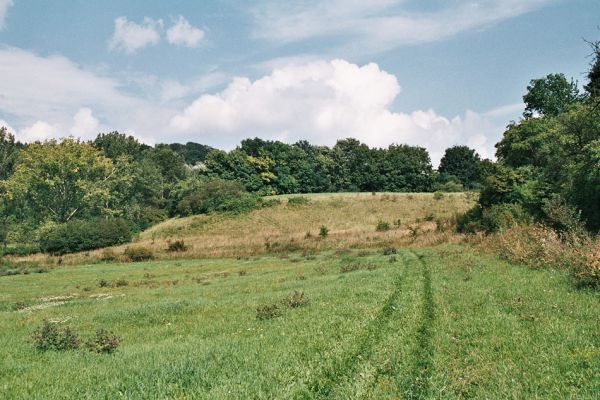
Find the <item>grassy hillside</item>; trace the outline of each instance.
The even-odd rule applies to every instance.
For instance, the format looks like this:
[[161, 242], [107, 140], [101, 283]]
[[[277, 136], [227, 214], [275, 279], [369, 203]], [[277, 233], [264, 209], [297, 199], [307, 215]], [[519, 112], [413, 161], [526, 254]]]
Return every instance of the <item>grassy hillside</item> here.
[[[152, 249], [159, 258], [175, 258], [236, 257], [294, 250], [320, 251], [335, 249], [381, 247], [388, 245], [431, 244], [449, 241], [451, 235], [443, 233], [431, 234], [436, 229], [437, 225], [472, 207], [476, 197], [468, 193], [445, 193], [441, 199], [435, 199], [433, 193], [407, 194], [378, 193], [374, 195], [370, 193], [307, 194], [301, 197], [309, 199], [309, 204], [293, 205], [287, 203], [288, 198], [297, 196], [277, 196], [268, 198], [281, 201], [273, 206], [238, 215], [213, 214], [171, 219], [157, 225], [142, 233], [134, 245]], [[74, 255], [63, 256], [62, 261], [66, 264], [89, 262], [99, 259], [102, 255], [101, 250]], [[181, 253], [167, 253], [168, 242], [183, 239], [189, 247], [188, 251]], [[379, 221], [386, 222], [391, 226], [388, 231], [378, 232], [376, 228]], [[319, 230], [322, 225], [330, 229], [327, 238], [319, 238]], [[121, 254], [128, 245], [115, 248], [116, 255]]]
[[[85, 265], [55, 269], [51, 273], [0, 278], [0, 398], [54, 399], [91, 398], [203, 398], [220, 399], [259, 398], [367, 398], [596, 398], [600, 390], [600, 311], [597, 294], [573, 291], [565, 274], [551, 271], [535, 271], [477, 254], [465, 246], [449, 245], [427, 249], [406, 249], [385, 257], [381, 251], [332, 251], [306, 257], [296, 252], [286, 259], [270, 256], [248, 260], [223, 259], [151, 262], [147, 263]], [[29, 341], [30, 334], [45, 318], [69, 326], [87, 337], [100, 327], [111, 329], [123, 338], [115, 354], [101, 355], [82, 350], [37, 352]], [[281, 303], [293, 290], [303, 290], [309, 301], [304, 307], [288, 308]], [[268, 320], [257, 320], [256, 307], [278, 303], [283, 315]], [[101, 279], [107, 280], [108, 287], [98, 287]]]

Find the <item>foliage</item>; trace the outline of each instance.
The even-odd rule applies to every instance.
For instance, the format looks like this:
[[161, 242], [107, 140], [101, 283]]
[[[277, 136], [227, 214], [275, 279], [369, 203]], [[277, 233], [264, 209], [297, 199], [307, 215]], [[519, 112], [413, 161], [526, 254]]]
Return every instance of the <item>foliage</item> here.
[[287, 204], [291, 206], [297, 206], [310, 204], [310, 200], [308, 197], [302, 196], [294, 196], [289, 198], [288, 199]]
[[466, 146], [454, 146], [447, 149], [441, 159], [438, 171], [441, 174], [452, 177], [465, 187], [469, 189], [477, 187], [480, 182], [480, 167], [481, 161], [480, 157], [475, 151]]
[[385, 221], [379, 220], [376, 226], [376, 231], [378, 232], [382, 232], [390, 230], [390, 225], [389, 223]]
[[188, 181], [182, 182], [182, 186], [176, 188], [173, 196], [180, 197], [176, 209], [179, 214], [183, 216], [216, 212], [243, 212], [251, 210], [258, 206], [258, 197], [246, 191], [241, 183], [234, 181], [228, 181], [214, 178], [197, 180], [192, 178]]
[[257, 307], [256, 312], [256, 318], [259, 320], [266, 320], [278, 317], [282, 315], [280, 308], [276, 303], [273, 304], [265, 305]]
[[525, 107], [524, 117], [531, 117], [536, 113], [540, 115], [552, 117], [557, 116], [567, 109], [569, 105], [573, 104], [580, 99], [577, 83], [572, 80], [569, 82], [562, 73], [560, 74], [550, 74], [543, 78], [531, 80], [527, 88], [527, 92], [523, 97]]
[[173, 242], [169, 242], [168, 244], [167, 251], [170, 252], [184, 252], [188, 250], [188, 246], [185, 243], [183, 239], [181, 239]]
[[0, 276], [22, 275], [26, 275], [34, 273], [44, 273], [49, 272], [47, 268], [40, 266], [38, 262], [32, 261], [9, 261], [9, 260], [0, 258]]
[[118, 347], [120, 345], [121, 339], [115, 334], [113, 332], [106, 329], [101, 328], [96, 331], [95, 336], [86, 342], [86, 346], [89, 350], [97, 353], [110, 354], [114, 352]]
[[324, 238], [328, 236], [329, 232], [329, 230], [327, 226], [323, 225], [319, 228], [319, 237]]
[[150, 260], [154, 258], [154, 254], [152, 250], [144, 247], [138, 246], [133, 247], [127, 247], [124, 252], [124, 256], [133, 262], [140, 262]]
[[290, 308], [296, 308], [305, 306], [309, 303], [309, 299], [305, 294], [303, 290], [295, 290], [286, 297], [283, 301], [284, 305]]
[[58, 328], [57, 324], [45, 320], [42, 325], [35, 330], [32, 335], [32, 339], [36, 348], [41, 351], [53, 350], [62, 351], [76, 349], [80, 347], [81, 342], [77, 334], [68, 326], [61, 329]]
[[15, 136], [9, 133], [5, 127], [0, 126], [0, 181], [7, 179], [12, 175], [20, 150], [24, 146], [20, 143], [15, 141]]
[[95, 249], [125, 243], [131, 241], [131, 233], [128, 225], [126, 221], [122, 219], [105, 219], [101, 218], [94, 220], [74, 220], [57, 226], [40, 240], [40, 245], [43, 251], [49, 252], [55, 254], [62, 254]]

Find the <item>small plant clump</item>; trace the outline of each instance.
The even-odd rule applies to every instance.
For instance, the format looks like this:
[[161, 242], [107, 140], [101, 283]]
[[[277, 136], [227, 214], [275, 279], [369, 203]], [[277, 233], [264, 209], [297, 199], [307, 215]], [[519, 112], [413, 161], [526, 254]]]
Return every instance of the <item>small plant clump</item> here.
[[291, 206], [295, 206], [306, 205], [310, 203], [310, 199], [308, 197], [302, 196], [296, 196], [288, 198], [288, 202], [287, 204]]
[[243, 270], [239, 270], [238, 273], [239, 276], [243, 276], [247, 275], [247, 271], [242, 269]]
[[388, 255], [397, 254], [397, 249], [395, 247], [391, 247], [391, 246], [389, 247], [385, 247], [383, 250], [383, 255]]
[[108, 354], [112, 353], [116, 350], [120, 343], [120, 338], [111, 331], [102, 328], [97, 330], [95, 336], [86, 342], [86, 346], [89, 350], [97, 353], [101, 353]]
[[133, 262], [140, 262], [150, 260], [154, 258], [154, 254], [151, 249], [143, 247], [127, 247], [124, 252], [124, 256]]
[[276, 304], [271, 304], [269, 305], [265, 305], [257, 307], [256, 312], [256, 318], [259, 320], [266, 320], [281, 316], [281, 312], [280, 307]]
[[109, 282], [105, 279], [100, 279], [98, 282], [98, 286], [102, 288], [107, 287], [109, 286]]
[[187, 251], [189, 247], [186, 245], [183, 239], [179, 240], [177, 240], [173, 242], [168, 243], [168, 247], [167, 247], [166, 251], [171, 252], [183, 252]]
[[121, 278], [116, 281], [114, 285], [116, 286], [114, 287], [122, 287], [130, 285], [128, 284], [130, 283], [126, 280]]
[[433, 198], [436, 200], [441, 200], [444, 196], [445, 195], [441, 192], [439, 191], [435, 191], [437, 192], [434, 192]]
[[314, 270], [317, 274], [324, 275], [328, 272], [327, 271], [325, 267], [320, 266], [315, 268], [314, 269]]
[[81, 343], [78, 336], [69, 326], [62, 329], [58, 328], [57, 324], [51, 322], [45, 319], [42, 326], [35, 330], [32, 336], [32, 339], [36, 348], [41, 351], [53, 350], [62, 351], [74, 349], [78, 349]]
[[103, 262], [112, 262], [116, 260], [117, 258], [117, 256], [114, 251], [110, 248], [107, 248], [102, 251], [102, 253], [100, 259]]
[[390, 224], [387, 222], [381, 220], [377, 223], [376, 227], [376, 231], [378, 232], [382, 232], [390, 230]]
[[347, 273], [355, 271], [360, 270], [362, 266], [361, 265], [360, 263], [352, 263], [348, 264], [345, 264], [340, 267], [340, 273]]
[[296, 290], [289, 294], [283, 301], [284, 305], [290, 308], [296, 308], [305, 306], [309, 303], [309, 299], [305, 294], [303, 290]]
[[329, 229], [324, 225], [320, 226], [319, 235], [322, 239], [323, 238], [327, 237], [329, 233]]

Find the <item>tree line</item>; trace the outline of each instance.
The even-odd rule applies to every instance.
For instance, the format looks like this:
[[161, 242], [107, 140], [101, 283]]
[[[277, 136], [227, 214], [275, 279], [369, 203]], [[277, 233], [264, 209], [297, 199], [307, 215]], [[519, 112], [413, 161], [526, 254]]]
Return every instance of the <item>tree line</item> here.
[[[464, 146], [456, 146], [447, 150], [438, 172], [433, 169], [428, 152], [422, 147], [394, 144], [385, 149], [371, 148], [355, 139], [341, 139], [332, 147], [312, 145], [306, 141], [290, 144], [256, 138], [244, 140], [233, 150], [227, 152], [196, 143], [145, 145], [131, 136], [117, 132], [102, 133], [90, 142], [73, 138], [21, 144], [4, 128], [0, 128], [0, 241], [16, 243], [30, 242], [43, 243], [50, 237], [87, 237], [86, 242], [128, 241], [129, 235], [123, 234], [124, 221], [131, 232], [137, 232], [169, 217], [221, 211], [240, 211], [258, 207], [262, 196], [278, 194], [349, 191], [426, 192], [436, 190], [455, 191], [477, 188], [492, 162], [480, 159], [475, 151]], [[115, 224], [99, 223], [98, 219], [115, 220]], [[81, 243], [70, 246], [81, 250]], [[111, 230], [119, 233], [112, 236], [107, 233]], [[96, 230], [103, 226], [104, 234]]]

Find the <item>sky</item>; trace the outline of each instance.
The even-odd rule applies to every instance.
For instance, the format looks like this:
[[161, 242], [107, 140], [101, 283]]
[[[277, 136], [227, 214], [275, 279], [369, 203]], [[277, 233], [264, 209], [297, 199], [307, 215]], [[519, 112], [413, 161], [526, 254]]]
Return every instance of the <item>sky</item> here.
[[467, 144], [484, 157], [493, 158], [495, 145], [509, 121], [518, 119], [523, 111], [522, 97], [530, 80], [560, 72], [584, 85], [591, 52], [583, 39], [600, 40], [600, 0], [299, 0], [295, 1], [247, 0], [165, 1], [79, 0], [0, 0], [0, 126], [6, 126], [21, 142], [73, 136], [91, 140], [100, 132], [120, 131], [149, 144], [193, 141], [229, 150], [247, 136], [293, 143], [304, 138], [314, 144], [333, 145], [340, 138], [354, 137], [373, 147], [386, 147], [393, 143], [423, 146], [428, 149], [435, 166], [447, 147]]

